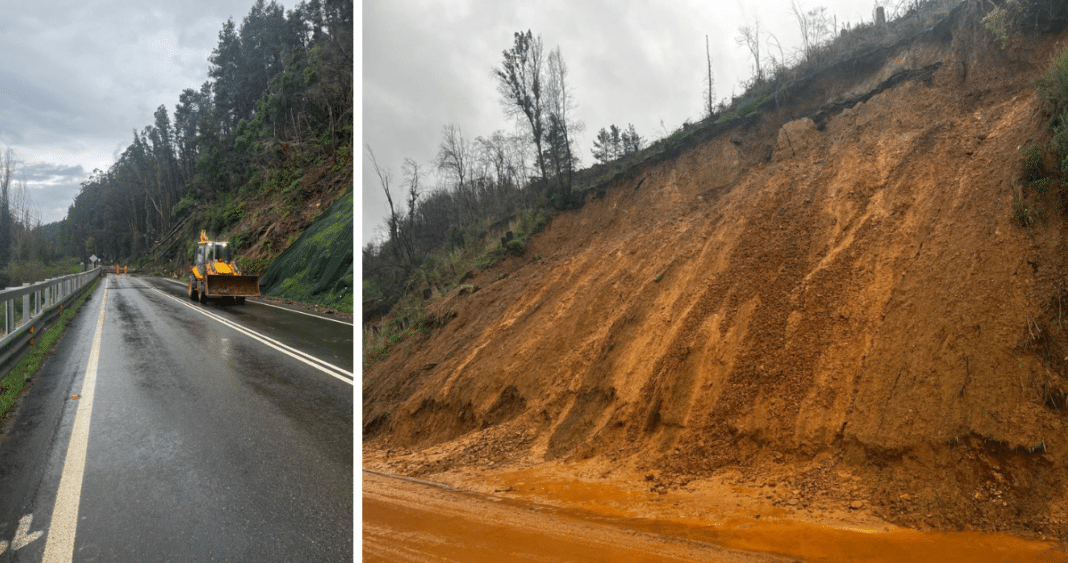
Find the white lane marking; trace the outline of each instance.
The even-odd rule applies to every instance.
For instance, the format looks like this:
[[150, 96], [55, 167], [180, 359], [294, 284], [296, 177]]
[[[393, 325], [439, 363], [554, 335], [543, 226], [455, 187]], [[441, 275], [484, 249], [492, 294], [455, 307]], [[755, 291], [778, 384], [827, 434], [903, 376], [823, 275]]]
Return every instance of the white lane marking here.
[[17, 551], [23, 547], [34, 541], [43, 535], [43, 531], [38, 531], [31, 534], [29, 532], [32, 525], [33, 513], [22, 516], [20, 520], [15, 535], [10, 544], [6, 541], [0, 541], [0, 554], [3, 554], [10, 546], [13, 551]]
[[153, 288], [163, 296], [232, 328], [264, 344], [350, 385], [354, 385], [354, 377], [353, 373], [314, 357], [231, 321], [213, 313], [209, 312], [166, 293], [157, 288]]
[[90, 423], [92, 411], [105, 315], [108, 285], [106, 280], [98, 321], [78, 404], [77, 411], [51, 521], [43, 559], [44, 563], [72, 561], [86, 457]]
[[16, 551], [34, 541], [43, 535], [43, 531], [38, 531], [33, 533], [29, 533], [32, 524], [33, 514], [27, 514], [21, 518], [14, 537], [10, 545], [12, 550]]
[[257, 299], [254, 303], [294, 313], [300, 314], [322, 320], [330, 321], [348, 326], [354, 326], [353, 324], [340, 320], [313, 314], [297, 310], [279, 306], [268, 303]]
[[[322, 320], [329, 321], [350, 326], [354, 326], [354, 324], [340, 320], [313, 314], [293, 309], [275, 305], [253, 298], [248, 298], [257, 304], [275, 308], [294, 313], [300, 314]], [[188, 282], [183, 282], [169, 278], [160, 278], [172, 282], [188, 288]]]

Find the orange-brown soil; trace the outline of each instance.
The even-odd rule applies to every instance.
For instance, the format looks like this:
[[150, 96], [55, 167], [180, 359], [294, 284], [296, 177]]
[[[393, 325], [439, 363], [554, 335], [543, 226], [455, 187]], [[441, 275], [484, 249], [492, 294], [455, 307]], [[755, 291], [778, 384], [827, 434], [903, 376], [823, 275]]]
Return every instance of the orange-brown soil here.
[[864, 509], [824, 506], [790, 497], [801, 492], [773, 482], [750, 487], [733, 483], [736, 471], [698, 480], [676, 490], [664, 491], [653, 476], [633, 475], [622, 480], [618, 469], [596, 459], [575, 463], [546, 463], [516, 471], [456, 469], [435, 475], [436, 485], [419, 479], [388, 477], [372, 470], [362, 472], [362, 499], [363, 556], [365, 561], [517, 561], [524, 560], [681, 562], [795, 562], [801, 560], [828, 563], [949, 563], [1048, 563], [1068, 561], [1058, 542], [1019, 539], [1009, 535], [974, 532], [922, 532], [888, 524]]
[[1068, 538], [1068, 409], [1062, 389], [1068, 389], [1068, 226], [1054, 194], [1024, 200], [1036, 220], [1027, 228], [1014, 222], [1014, 200], [1021, 192], [1021, 148], [1048, 142], [1048, 119], [1032, 85], [1053, 54], [1068, 46], [1068, 34], [1016, 37], [1001, 51], [967, 2], [936, 28], [888, 51], [878, 64], [838, 65], [815, 77], [782, 106], [638, 170], [577, 210], [560, 214], [529, 243], [526, 254], [476, 275], [477, 293], [452, 292], [429, 306], [436, 314], [457, 313], [446, 325], [402, 344], [363, 374], [364, 465], [411, 475], [471, 475], [469, 483], [522, 470], [593, 463], [606, 469], [594, 478], [671, 494], [722, 482], [774, 508], [857, 514], [920, 530], [1004, 531], [1030, 538]]

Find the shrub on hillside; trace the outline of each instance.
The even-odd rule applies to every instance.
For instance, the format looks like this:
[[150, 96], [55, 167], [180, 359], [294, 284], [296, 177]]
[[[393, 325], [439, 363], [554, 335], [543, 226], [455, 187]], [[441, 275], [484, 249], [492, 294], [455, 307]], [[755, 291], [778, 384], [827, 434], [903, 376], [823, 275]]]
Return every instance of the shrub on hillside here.
[[[1049, 121], [1053, 134], [1050, 143], [1045, 147], [1035, 146], [1029, 147], [1023, 151], [1023, 179], [1027, 190], [1040, 196], [1055, 190], [1057, 194], [1061, 210], [1068, 213], [1068, 202], [1066, 198], [1064, 178], [1068, 177], [1068, 48], [1051, 59], [1049, 70], [1035, 82], [1035, 87], [1041, 98], [1045, 100], [1050, 117]], [[1033, 221], [1029, 213], [1021, 213], [1022, 202], [1017, 202], [1014, 216], [1022, 226], [1030, 225]], [[1058, 171], [1051, 176], [1044, 163], [1047, 149], [1056, 158]]]
[[1062, 174], [1068, 174], [1068, 107], [1051, 121], [1053, 129], [1053, 137], [1050, 143], [1050, 147], [1058, 157], [1059, 162]]
[[195, 203], [193, 194], [190, 190], [172, 209], [172, 218], [176, 220], [183, 218], [189, 214], [191, 210], [195, 207]]
[[1008, 45], [1010, 34], [1015, 31], [1030, 32], [1056, 32], [1063, 28], [1068, 18], [1068, 5], [1062, 0], [1008, 0], [999, 5], [995, 5], [982, 20], [985, 27], [990, 31], [1001, 48], [1005, 49]]
[[1009, 22], [1014, 4], [1010, 2], [1007, 6], [998, 6], [991, 10], [982, 20], [985, 27], [993, 34], [999, 45], [1002, 49], [1006, 48], [1008, 40]]
[[521, 256], [525, 253], [526, 249], [526, 245], [525, 241], [517, 239], [509, 240], [505, 245], [505, 247], [508, 252], [514, 256]]
[[1044, 157], [1044, 150], [1038, 146], [1030, 146], [1023, 150], [1024, 162], [1024, 180], [1029, 183], [1039, 182], [1046, 177], [1043, 163]]
[[521, 238], [526, 238], [538, 232], [549, 224], [549, 218], [544, 209], [536, 208], [532, 208], [520, 214], [519, 219], [518, 231]]
[[1030, 226], [1035, 222], [1035, 218], [1031, 210], [1025, 204], [1021, 196], [1018, 195], [1014, 197], [1013, 206], [1013, 221], [1017, 226], [1026, 228]]
[[[1062, 113], [1068, 106], [1068, 48], [1057, 55], [1051, 60], [1049, 68], [1045, 74], [1037, 80], [1035, 85], [1039, 95], [1049, 103], [1051, 112], [1055, 117], [1062, 118]], [[1064, 119], [1058, 119], [1062, 124]]]

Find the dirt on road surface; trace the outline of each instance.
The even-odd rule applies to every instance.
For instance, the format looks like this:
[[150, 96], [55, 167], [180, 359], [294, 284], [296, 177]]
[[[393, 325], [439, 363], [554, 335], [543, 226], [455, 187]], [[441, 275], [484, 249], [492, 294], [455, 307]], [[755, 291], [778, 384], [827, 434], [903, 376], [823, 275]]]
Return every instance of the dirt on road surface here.
[[[680, 490], [660, 491], [640, 474], [628, 480], [598, 478], [606, 469], [589, 462], [577, 465], [549, 464], [530, 469], [482, 473], [449, 472], [429, 481], [368, 470], [363, 472], [363, 561], [561, 561], [596, 562], [619, 561], [673, 562], [689, 561], [744, 562], [816, 561], [824, 563], [1051, 563], [1068, 561], [1059, 541], [1025, 541], [1006, 534], [921, 532], [888, 524], [864, 507], [843, 510], [821, 505], [777, 507], [770, 499], [795, 492], [766, 486], [754, 491], [725, 479], [712, 480]], [[386, 469], [388, 464], [370, 463]]]
[[440, 561], [497, 563], [507, 561], [529, 561], [687, 563], [714, 561], [725, 563], [767, 563], [792, 561], [780, 556], [740, 553], [694, 539], [675, 538], [644, 530], [625, 521], [594, 517], [588, 514], [484, 495], [446, 490], [418, 483], [364, 472], [363, 478], [363, 561], [386, 563]]

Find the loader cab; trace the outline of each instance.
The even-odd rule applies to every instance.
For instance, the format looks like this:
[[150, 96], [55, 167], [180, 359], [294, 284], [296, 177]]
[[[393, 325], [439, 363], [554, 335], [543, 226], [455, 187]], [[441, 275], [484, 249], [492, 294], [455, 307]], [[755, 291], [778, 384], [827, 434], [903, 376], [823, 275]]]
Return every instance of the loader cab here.
[[219, 261], [228, 263], [231, 262], [231, 250], [227, 242], [215, 242], [209, 245], [208, 256], [209, 260], [214, 261]]
[[229, 263], [232, 259], [230, 246], [225, 242], [211, 242], [198, 244], [196, 248], [195, 261], [196, 265], [202, 265], [209, 262], [220, 261]]

